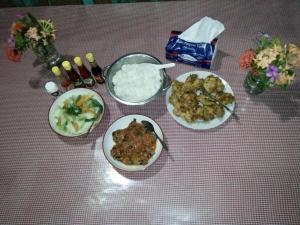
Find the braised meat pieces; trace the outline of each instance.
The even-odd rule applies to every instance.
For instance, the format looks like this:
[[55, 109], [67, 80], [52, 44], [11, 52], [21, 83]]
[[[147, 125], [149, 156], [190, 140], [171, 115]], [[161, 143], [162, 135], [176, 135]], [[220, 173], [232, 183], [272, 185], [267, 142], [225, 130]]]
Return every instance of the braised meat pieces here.
[[154, 155], [156, 147], [156, 139], [155, 135], [150, 132], [145, 128], [143, 124], [138, 123], [134, 119], [127, 128], [114, 131], [112, 135], [113, 135], [113, 139], [116, 144], [113, 147], [111, 153], [114, 159], [118, 160], [127, 165], [146, 165], [149, 159]]

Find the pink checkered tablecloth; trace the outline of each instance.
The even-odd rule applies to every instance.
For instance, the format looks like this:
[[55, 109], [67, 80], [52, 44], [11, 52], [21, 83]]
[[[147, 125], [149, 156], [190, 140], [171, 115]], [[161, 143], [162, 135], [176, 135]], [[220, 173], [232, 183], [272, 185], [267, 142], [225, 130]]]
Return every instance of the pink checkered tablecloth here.
[[[284, 42], [300, 43], [300, 5], [298, 0], [238, 1], [185, 1], [81, 6], [68, 6], [0, 9], [0, 99], [0, 225], [28, 225], [56, 224], [85, 225], [206, 225], [210, 224], [243, 225], [267, 224], [271, 225], [300, 224], [300, 78], [287, 90], [273, 89], [257, 96], [249, 96], [242, 87], [246, 72], [240, 71], [238, 63], [239, 55], [246, 49], [254, 46], [253, 38], [257, 32], [264, 31], [273, 36], [280, 36]], [[187, 129], [176, 123], [166, 109], [164, 93], [154, 101], [144, 106], [132, 107], [119, 104], [109, 96], [104, 86], [98, 85], [95, 89], [104, 99], [106, 106], [103, 122], [87, 137], [71, 139], [59, 137], [50, 129], [47, 118], [49, 107], [54, 99], [42, 89], [43, 84], [53, 76], [36, 62], [32, 52], [28, 51], [20, 63], [7, 61], [4, 50], [9, 29], [17, 13], [29, 11], [39, 18], [52, 18], [57, 28], [56, 48], [67, 56], [83, 55], [88, 51], [93, 51], [100, 66], [108, 65], [122, 55], [132, 52], [143, 52], [156, 56], [164, 63], [168, 62], [165, 58], [165, 46], [172, 30], [184, 30], [204, 16], [210, 16], [223, 22], [226, 28], [218, 43], [218, 51], [212, 71], [226, 80], [232, 87], [236, 97], [236, 112], [240, 117], [240, 124], [232, 118], [218, 128], [202, 131]], [[169, 152], [164, 151], [156, 163], [145, 171], [132, 173], [114, 169], [107, 161], [102, 151], [102, 138], [109, 125], [119, 117], [134, 113], [142, 114], [152, 118], [160, 125], [170, 148]], [[175, 68], [167, 71], [172, 79], [184, 73], [200, 69], [188, 65], [178, 64]]]

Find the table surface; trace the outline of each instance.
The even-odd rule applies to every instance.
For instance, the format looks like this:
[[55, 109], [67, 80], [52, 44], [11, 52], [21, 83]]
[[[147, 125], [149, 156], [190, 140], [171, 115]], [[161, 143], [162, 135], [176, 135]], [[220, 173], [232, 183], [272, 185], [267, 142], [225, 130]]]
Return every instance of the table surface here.
[[[66, 224], [141, 225], [240, 224], [300, 224], [300, 115], [300, 81], [299, 76], [289, 90], [272, 89], [257, 96], [249, 96], [242, 87], [246, 72], [240, 70], [238, 62], [239, 55], [246, 49], [255, 47], [253, 40], [258, 31], [264, 31], [273, 36], [280, 36], [284, 42], [300, 42], [300, 1], [245, 1], [192, 1], [81, 6], [70, 6], [0, 9], [0, 76], [0, 224]], [[236, 97], [236, 112], [240, 117], [239, 123], [232, 118], [218, 128], [204, 131], [194, 131], [183, 127], [174, 121], [166, 108], [164, 94], [145, 106], [132, 107], [119, 104], [110, 97], [102, 84], [94, 89], [101, 94], [106, 105], [103, 121], [87, 138], [68, 139], [57, 136], [50, 128], [47, 119], [48, 111], [53, 99], [41, 86], [53, 76], [35, 61], [35, 56], [28, 50], [20, 63], [7, 61], [4, 50], [11, 23], [15, 20], [15, 15], [22, 11], [29, 11], [39, 18], [52, 18], [57, 28], [56, 46], [61, 53], [68, 56], [83, 55], [88, 51], [93, 51], [100, 66], [109, 65], [120, 56], [132, 52], [145, 52], [155, 56], [165, 63], [165, 45], [172, 30], [184, 30], [204, 16], [210, 16], [223, 22], [226, 28], [219, 41], [217, 56], [212, 71], [225, 79], [232, 87]], [[153, 118], [161, 127], [170, 148], [169, 152], [164, 151], [156, 163], [144, 172], [123, 172], [115, 169], [108, 163], [102, 151], [102, 138], [109, 125], [118, 118], [132, 113], [139, 113]], [[175, 68], [167, 70], [173, 79], [181, 74], [199, 69], [188, 65], [178, 64]]]

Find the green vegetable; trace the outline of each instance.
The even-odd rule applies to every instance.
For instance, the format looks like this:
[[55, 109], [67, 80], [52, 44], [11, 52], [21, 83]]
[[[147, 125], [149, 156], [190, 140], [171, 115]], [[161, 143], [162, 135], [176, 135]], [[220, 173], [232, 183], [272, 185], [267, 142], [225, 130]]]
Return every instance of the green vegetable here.
[[[70, 133], [80, 133], [89, 127], [89, 123], [90, 124], [97, 120], [103, 111], [103, 107], [100, 102], [92, 98], [92, 95], [74, 95], [65, 100], [63, 106], [58, 108], [57, 120], [56, 124], [57, 128], [65, 132]], [[74, 123], [76, 126], [75, 128]]]
[[85, 119], [85, 122], [90, 122], [95, 120], [97, 118], [92, 118], [88, 119]]
[[77, 115], [81, 114], [82, 110], [81, 108], [76, 106], [77, 105], [72, 105], [67, 108], [66, 109], [66, 113], [69, 115], [73, 115], [77, 116]]
[[78, 95], [75, 101], [76, 104], [79, 100], [80, 100], [81, 96], [82, 95]]
[[99, 108], [101, 111], [102, 113], [103, 107], [97, 100], [93, 99], [89, 99], [89, 103], [91, 104], [88, 104], [92, 107], [99, 107]]

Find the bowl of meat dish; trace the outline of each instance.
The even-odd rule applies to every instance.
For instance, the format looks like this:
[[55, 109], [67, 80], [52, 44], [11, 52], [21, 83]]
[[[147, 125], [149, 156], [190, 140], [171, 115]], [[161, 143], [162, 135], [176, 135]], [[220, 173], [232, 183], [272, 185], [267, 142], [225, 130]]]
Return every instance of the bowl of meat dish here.
[[169, 76], [166, 73], [165, 69], [157, 70], [150, 69], [147, 67], [143, 66], [144, 63], [161, 64], [161, 61], [155, 57], [148, 54], [142, 53], [131, 53], [121, 57], [111, 64], [108, 68], [105, 74], [106, 82], [106, 87], [110, 96], [119, 102], [126, 105], [143, 105], [155, 99], [161, 92], [165, 90], [170, 86], [171, 80]]
[[100, 122], [102, 118], [104, 111], [104, 103], [100, 95], [96, 92], [92, 90], [84, 88], [77, 88], [66, 92], [58, 97], [53, 103], [50, 108], [48, 117], [50, 126], [57, 134], [68, 137], [75, 137], [83, 135], [88, 133], [92, 131]]
[[202, 130], [213, 128], [218, 126], [225, 122], [230, 117], [231, 113], [224, 106], [228, 107], [232, 111], [234, 111], [235, 103], [234, 93], [229, 84], [219, 76], [208, 71], [194, 71], [178, 76], [172, 83], [166, 94], [166, 103], [168, 111], [175, 120], [182, 125], [188, 128]]
[[159, 126], [155, 121], [148, 117], [142, 115], [134, 114], [122, 117], [115, 121], [108, 129], [104, 136], [103, 141], [103, 148], [104, 154], [107, 159], [111, 165], [119, 169], [127, 171], [142, 171], [151, 165], [157, 160], [160, 155], [162, 150], [162, 146], [161, 144], [153, 133], [149, 132], [141, 122], [143, 120], [150, 122], [161, 139], [163, 139], [163, 135], [162, 131]]

